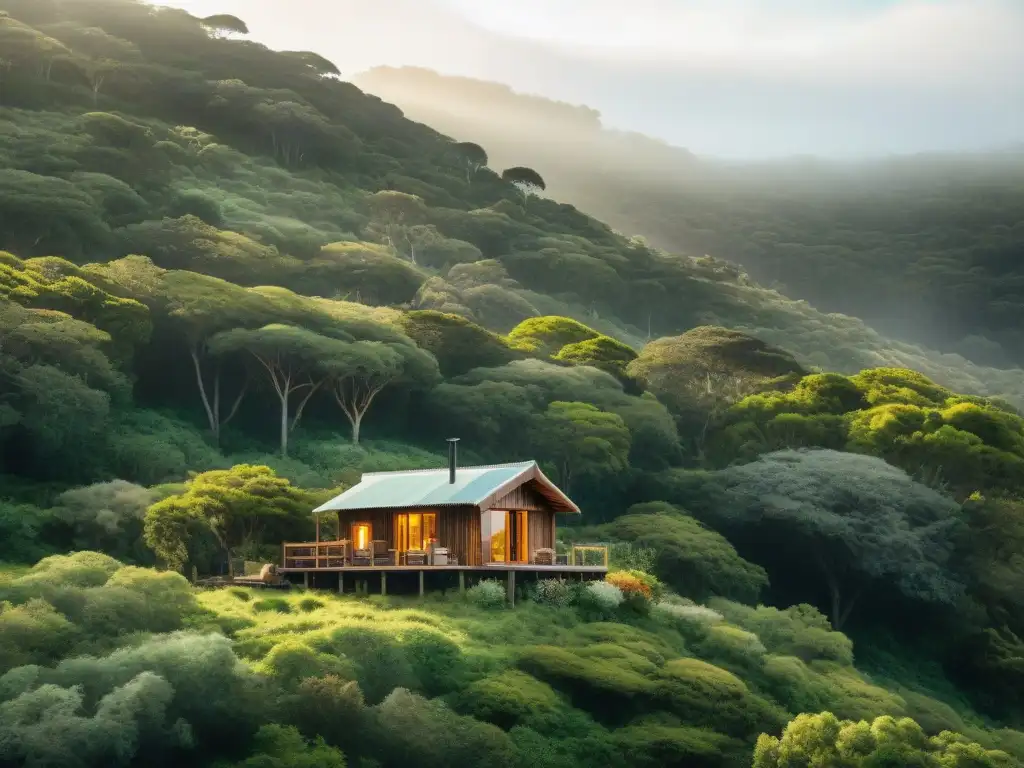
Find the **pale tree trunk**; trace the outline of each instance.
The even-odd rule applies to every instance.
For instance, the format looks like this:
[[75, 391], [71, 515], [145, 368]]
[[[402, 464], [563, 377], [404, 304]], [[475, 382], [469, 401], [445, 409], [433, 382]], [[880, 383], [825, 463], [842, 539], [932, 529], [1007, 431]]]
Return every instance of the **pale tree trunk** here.
[[207, 416], [210, 430], [215, 440], [219, 443], [222, 427], [231, 421], [237, 413], [247, 391], [248, 381], [244, 383], [229, 412], [225, 418], [221, 419], [220, 375], [219, 364], [215, 372], [212, 403], [208, 394], [202, 370], [198, 344], [193, 344], [190, 348], [190, 354], [195, 372], [196, 380], [204, 410]]
[[[315, 382], [311, 379], [300, 384], [294, 384], [295, 374], [291, 369], [285, 369], [278, 360], [268, 360], [254, 354], [253, 355], [268, 372], [272, 384], [281, 404], [280, 415], [280, 436], [281, 456], [287, 457], [289, 433], [295, 428], [301, 417], [304, 407], [319, 388], [323, 382]], [[291, 395], [306, 388], [310, 390], [300, 403], [293, 417], [289, 419], [289, 409]]]
[[352, 431], [352, 441], [354, 445], [359, 445], [361, 424], [364, 416], [371, 406], [375, 398], [388, 383], [390, 379], [370, 380], [360, 381], [353, 377], [346, 377], [336, 381], [333, 391], [335, 399], [350, 423]]

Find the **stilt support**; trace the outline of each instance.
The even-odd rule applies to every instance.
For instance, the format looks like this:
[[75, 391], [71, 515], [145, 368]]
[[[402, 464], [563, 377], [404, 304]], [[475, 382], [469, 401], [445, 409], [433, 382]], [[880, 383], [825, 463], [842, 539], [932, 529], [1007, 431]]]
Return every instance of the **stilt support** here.
[[387, 592], [387, 573], [382, 571], [381, 576], [381, 594], [386, 596]]
[[507, 576], [507, 597], [510, 607], [514, 607], [515, 601], [515, 571], [508, 571]]
[[463, 593], [465, 590], [465, 571], [459, 571], [458, 573], [459, 589], [460, 593]]
[[308, 570], [303, 573], [303, 584], [305, 589], [308, 589], [309, 587], [310, 576]]
[[424, 571], [420, 570], [419, 573], [419, 596], [422, 597], [424, 596], [425, 588], [425, 576]]

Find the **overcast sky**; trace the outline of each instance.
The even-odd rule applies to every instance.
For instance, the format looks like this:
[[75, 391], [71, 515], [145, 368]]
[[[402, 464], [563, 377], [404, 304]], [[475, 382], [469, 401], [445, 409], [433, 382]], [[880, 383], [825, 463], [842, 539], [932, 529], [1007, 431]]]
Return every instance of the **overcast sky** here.
[[606, 125], [651, 134], [705, 155], [758, 158], [809, 153], [840, 157], [924, 151], [992, 148], [1024, 142], [1024, 0], [166, 0], [195, 14], [232, 13], [246, 20], [254, 38], [275, 48], [316, 50], [350, 74], [378, 65], [414, 65], [507, 83], [514, 88], [600, 109]]

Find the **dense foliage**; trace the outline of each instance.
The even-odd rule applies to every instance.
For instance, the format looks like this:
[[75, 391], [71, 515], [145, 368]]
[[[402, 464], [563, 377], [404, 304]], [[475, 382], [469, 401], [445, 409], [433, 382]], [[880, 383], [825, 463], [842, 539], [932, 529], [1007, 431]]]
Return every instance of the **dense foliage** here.
[[[922, 764], [1013, 764], [1024, 757], [1024, 565], [1021, 561], [1024, 423], [1012, 404], [1024, 401], [1020, 376], [885, 340], [855, 319], [826, 315], [760, 287], [727, 263], [656, 250], [540, 193], [551, 183], [523, 157], [491, 171], [487, 147], [449, 139], [339, 79], [335, 66], [313, 52], [274, 52], [245, 39], [245, 20], [223, 15], [202, 18], [129, 0], [0, 0], [0, 560], [9, 563], [0, 582], [0, 763], [14, 765], [396, 766], [401, 765], [750, 765], [799, 764], [799, 749], [836, 752], [835, 766], [911, 753]], [[615, 572], [596, 583], [539, 582], [524, 590], [514, 614], [496, 581], [424, 603], [194, 589], [181, 574], [233, 573], [240, 560], [271, 561], [282, 540], [307, 540], [315, 526], [309, 510], [366, 471], [440, 466], [442, 437], [461, 436], [464, 462], [534, 459], [585, 509], [585, 527], [565, 527], [563, 538], [611, 542]]]
[[[455, 137], [483, 143], [494, 163], [527, 162], [542, 173], [552, 194], [573, 201], [621, 230], [641, 233], [659, 245], [699, 255], [708, 254], [742, 265], [755, 279], [828, 312], [840, 312], [863, 319], [892, 336], [960, 354], [975, 362], [1003, 367], [1022, 363], [1021, 313], [1024, 306], [1019, 261], [1024, 245], [1024, 160], [1020, 147], [976, 155], [920, 155], [857, 163], [833, 163], [807, 158], [753, 164], [717, 162], [650, 138], [605, 128], [597, 111], [515, 92], [506, 86], [409, 67], [379, 67], [356, 76], [355, 83], [399, 106], [411, 116]], [[833, 355], [827, 367], [847, 371]]]

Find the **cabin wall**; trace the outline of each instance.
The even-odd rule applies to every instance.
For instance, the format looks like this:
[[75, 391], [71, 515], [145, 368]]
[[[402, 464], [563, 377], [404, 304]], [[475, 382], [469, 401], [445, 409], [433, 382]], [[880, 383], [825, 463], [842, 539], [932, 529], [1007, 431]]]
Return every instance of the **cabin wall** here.
[[548, 504], [542, 496], [530, 488], [528, 484], [523, 484], [500, 498], [490, 505], [490, 509], [511, 511], [524, 510], [531, 512], [548, 511]]
[[537, 549], [546, 548], [555, 549], [556, 514], [552, 510], [530, 511], [528, 517], [528, 542], [531, 556]]
[[344, 511], [338, 513], [342, 539], [352, 539], [352, 526], [356, 523], [369, 522], [372, 527], [372, 538], [386, 540], [390, 549], [396, 549], [398, 540], [397, 515], [411, 513], [437, 513], [437, 535], [439, 546], [448, 548], [450, 555], [457, 557], [459, 565], [480, 565], [481, 522], [479, 513], [473, 507], [442, 507], [421, 509]]

